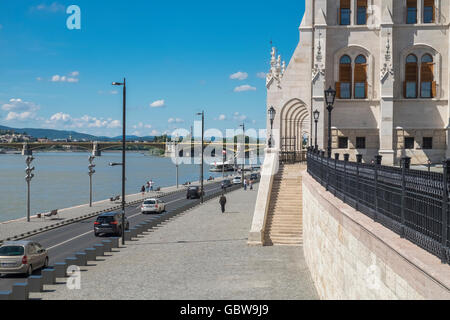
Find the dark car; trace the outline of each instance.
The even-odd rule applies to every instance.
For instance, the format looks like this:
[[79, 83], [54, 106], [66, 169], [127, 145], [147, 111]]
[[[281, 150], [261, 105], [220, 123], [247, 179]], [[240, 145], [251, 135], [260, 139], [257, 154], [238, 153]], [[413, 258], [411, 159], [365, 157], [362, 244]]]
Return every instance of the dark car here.
[[[122, 234], [122, 213], [118, 212], [110, 212], [99, 215], [94, 223], [94, 236], [98, 236], [101, 234], [111, 234], [121, 236]], [[129, 222], [125, 216], [125, 230], [129, 230]]]
[[257, 173], [252, 173], [250, 176], [250, 180], [257, 180], [259, 178]]
[[225, 189], [232, 186], [232, 184], [231, 180], [225, 179], [227, 180], [223, 180], [223, 182], [221, 184], [221, 188], [224, 189]]
[[187, 190], [187, 194], [186, 198], [189, 199], [197, 199], [201, 197], [201, 190], [200, 186], [189, 186]]

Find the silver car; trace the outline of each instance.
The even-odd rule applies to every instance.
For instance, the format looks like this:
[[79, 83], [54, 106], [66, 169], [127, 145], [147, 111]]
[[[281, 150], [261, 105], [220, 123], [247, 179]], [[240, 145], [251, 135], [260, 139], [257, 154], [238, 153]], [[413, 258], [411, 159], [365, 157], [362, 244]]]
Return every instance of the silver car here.
[[49, 259], [47, 250], [40, 245], [39, 243], [31, 241], [9, 241], [3, 243], [0, 247], [0, 275], [7, 274], [20, 274], [31, 275], [35, 269], [48, 267], [48, 263]]
[[143, 214], [151, 212], [155, 212], [160, 213], [166, 211], [166, 205], [164, 201], [157, 199], [146, 199], [141, 206], [141, 211]]

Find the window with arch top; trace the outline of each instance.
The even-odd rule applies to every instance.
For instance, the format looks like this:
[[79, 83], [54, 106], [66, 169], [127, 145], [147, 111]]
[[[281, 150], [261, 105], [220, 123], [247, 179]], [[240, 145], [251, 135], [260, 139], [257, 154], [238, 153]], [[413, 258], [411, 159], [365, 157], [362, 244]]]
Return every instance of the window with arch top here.
[[432, 56], [429, 54], [425, 54], [421, 59], [420, 79], [421, 95], [420, 93], [421, 98], [432, 98], [436, 96], [436, 84], [434, 80], [434, 65]]
[[363, 55], [358, 55], [355, 60], [354, 81], [354, 98], [357, 99], [363, 99], [367, 98], [367, 60], [365, 56]]
[[340, 58], [339, 69], [339, 81], [336, 85], [337, 96], [341, 99], [351, 99], [352, 83], [352, 59], [347, 55], [345, 55]]

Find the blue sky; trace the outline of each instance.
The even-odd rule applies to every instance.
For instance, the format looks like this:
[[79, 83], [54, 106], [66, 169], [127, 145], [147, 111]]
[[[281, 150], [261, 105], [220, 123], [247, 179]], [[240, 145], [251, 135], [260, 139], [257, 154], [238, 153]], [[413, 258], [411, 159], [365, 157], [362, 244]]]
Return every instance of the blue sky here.
[[[280, 0], [177, 1], [131, 0], [127, 1], [81, 0], [62, 1], [0, 0], [0, 124], [8, 126], [65, 129], [98, 135], [116, 136], [121, 133], [121, 88], [111, 86], [111, 82], [127, 78], [127, 133], [142, 136], [170, 132], [176, 128], [189, 128], [196, 118], [195, 113], [204, 109], [206, 113], [206, 128], [235, 128], [245, 120], [246, 127], [265, 128], [265, 81], [260, 74], [269, 71], [270, 45], [271, 40], [288, 63], [298, 41], [298, 29], [304, 10], [304, 1]], [[77, 4], [81, 10], [81, 30], [69, 30], [66, 25], [68, 5]]]

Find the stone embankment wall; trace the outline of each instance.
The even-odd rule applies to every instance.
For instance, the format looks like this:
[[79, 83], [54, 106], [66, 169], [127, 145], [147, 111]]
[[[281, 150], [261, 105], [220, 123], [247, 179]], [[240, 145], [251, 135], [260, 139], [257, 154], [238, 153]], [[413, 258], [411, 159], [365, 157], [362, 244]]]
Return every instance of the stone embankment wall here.
[[347, 205], [328, 192], [308, 174], [303, 172], [303, 237], [305, 258], [318, 293], [321, 299], [450, 299], [450, 265], [441, 263], [439, 259], [405, 239], [402, 239], [396, 234]]

